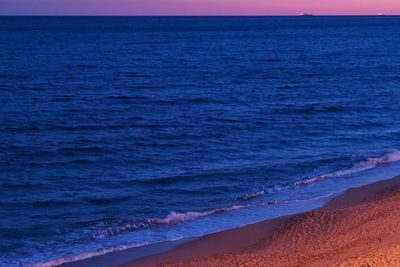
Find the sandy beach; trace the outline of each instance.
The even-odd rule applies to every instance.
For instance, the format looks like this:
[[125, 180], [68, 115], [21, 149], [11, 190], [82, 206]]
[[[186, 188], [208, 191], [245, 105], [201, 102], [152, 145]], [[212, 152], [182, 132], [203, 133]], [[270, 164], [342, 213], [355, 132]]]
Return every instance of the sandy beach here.
[[169, 252], [145, 258], [122, 265], [123, 267], [144, 266], [289, 266], [333, 266], [337, 267], [352, 266], [400, 266], [400, 200], [400, 176], [391, 179], [349, 190], [332, 200], [324, 207], [313, 211], [269, 220], [240, 228], [228, 230], [206, 236], [199, 239], [179, 246]]

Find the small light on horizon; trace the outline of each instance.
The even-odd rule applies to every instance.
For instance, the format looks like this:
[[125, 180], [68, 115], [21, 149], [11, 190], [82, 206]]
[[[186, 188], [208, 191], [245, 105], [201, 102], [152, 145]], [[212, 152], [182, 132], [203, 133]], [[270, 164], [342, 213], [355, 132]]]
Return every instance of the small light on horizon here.
[[315, 16], [312, 14], [304, 13], [300, 13], [300, 16], [307, 16], [305, 17]]

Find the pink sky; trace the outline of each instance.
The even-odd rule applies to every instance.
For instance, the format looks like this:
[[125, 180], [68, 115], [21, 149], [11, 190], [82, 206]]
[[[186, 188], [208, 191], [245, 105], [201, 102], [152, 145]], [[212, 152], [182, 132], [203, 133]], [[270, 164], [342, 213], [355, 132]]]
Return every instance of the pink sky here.
[[400, 14], [400, 0], [0, 0], [0, 14], [7, 15], [19, 14], [20, 15], [296, 15], [303, 12], [324, 15], [362, 15], [382, 13], [389, 14]]

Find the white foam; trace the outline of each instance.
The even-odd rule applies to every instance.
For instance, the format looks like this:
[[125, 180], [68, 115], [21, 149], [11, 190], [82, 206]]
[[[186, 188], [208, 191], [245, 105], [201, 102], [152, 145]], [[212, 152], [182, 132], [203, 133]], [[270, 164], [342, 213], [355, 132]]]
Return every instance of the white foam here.
[[[113, 235], [117, 233], [123, 232], [152, 225], [169, 224], [176, 224], [181, 223], [187, 221], [193, 220], [215, 214], [232, 211], [244, 208], [249, 206], [243, 205], [235, 205], [223, 208], [219, 208], [208, 211], [200, 212], [193, 212], [193, 211], [182, 213], [177, 212], [173, 211], [169, 213], [166, 217], [162, 218], [147, 219], [147, 224], [141, 223], [128, 224], [117, 228], [107, 230], [103, 234]], [[144, 243], [146, 244], [126, 245], [107, 249], [103, 249], [93, 252], [84, 253], [76, 255], [67, 256], [42, 263], [28, 264], [23, 266], [30, 267], [49, 267], [77, 261], [83, 260], [97, 256], [99, 256], [113, 252], [125, 250], [132, 248], [150, 244], [151, 243]]]
[[104, 255], [112, 252], [121, 251], [145, 245], [148, 245], [146, 244], [142, 244], [138, 245], [125, 245], [114, 248], [103, 249], [93, 252], [82, 253], [78, 255], [71, 255], [41, 263], [28, 264], [22, 265], [25, 267], [51, 267], [56, 266], [67, 263], [88, 259], [93, 257], [98, 256]]
[[130, 232], [138, 230], [156, 225], [169, 225], [181, 223], [187, 221], [189, 221], [219, 213], [227, 212], [247, 207], [246, 205], [234, 205], [230, 207], [219, 208], [207, 211], [200, 212], [194, 211], [190, 211], [182, 213], [171, 211], [166, 217], [162, 218], [151, 218], [141, 222], [133, 222], [99, 231], [92, 236], [98, 238], [103, 238], [116, 235], [123, 233]]
[[317, 200], [326, 199], [331, 197], [335, 194], [333, 193], [327, 193], [329, 194], [320, 195], [315, 197], [299, 199], [290, 201], [288, 202], [304, 202]]
[[261, 191], [249, 194], [244, 195], [241, 197], [240, 198], [241, 200], [246, 201], [254, 199], [262, 196], [265, 195], [265, 191], [263, 190]]
[[[228, 207], [215, 209], [201, 212], [193, 211], [185, 212], [183, 213], [172, 211], [164, 218], [153, 218], [142, 222], [129, 224], [112, 229], [106, 230], [103, 234], [108, 235], [112, 235], [123, 232], [132, 231], [153, 225], [171, 225], [193, 220], [220, 213], [232, 211], [248, 207], [252, 207], [252, 205], [235, 205]], [[352, 166], [352, 167], [313, 177], [300, 180], [294, 183], [296, 185], [307, 185], [322, 180], [332, 178], [349, 176], [355, 174], [375, 168], [382, 165], [398, 162], [400, 161], [400, 151], [394, 151], [378, 157], [371, 157]], [[82, 260], [106, 254], [112, 252], [125, 250], [136, 247], [146, 245], [146, 244], [127, 245], [111, 248], [103, 249], [93, 252], [84, 253], [77, 255], [66, 256], [61, 258], [42, 263], [23, 265], [29, 267], [49, 267]], [[325, 195], [321, 195], [313, 198], [300, 199], [294, 200], [262, 202], [255, 204], [259, 206], [266, 206], [280, 204], [285, 204], [291, 202], [298, 202], [318, 200], [331, 197], [334, 194], [330, 193]], [[246, 200], [256, 198], [265, 194], [265, 191], [262, 191], [246, 195], [241, 199]], [[284, 188], [290, 187], [289, 185]]]
[[379, 157], [372, 157], [365, 160], [349, 168], [344, 169], [326, 174], [321, 175], [297, 181], [294, 185], [305, 185], [313, 183], [317, 181], [324, 180], [330, 178], [342, 177], [349, 176], [355, 174], [375, 168], [381, 165], [393, 163], [400, 161], [400, 151], [394, 151], [383, 155]]
[[151, 224], [175, 224], [180, 223], [185, 221], [194, 220], [203, 217], [219, 213], [231, 211], [247, 207], [244, 205], [233, 205], [233, 206], [225, 208], [219, 208], [208, 211], [200, 212], [189, 212], [181, 213], [173, 211], [168, 214], [165, 218], [160, 218], [150, 219], [147, 221]]

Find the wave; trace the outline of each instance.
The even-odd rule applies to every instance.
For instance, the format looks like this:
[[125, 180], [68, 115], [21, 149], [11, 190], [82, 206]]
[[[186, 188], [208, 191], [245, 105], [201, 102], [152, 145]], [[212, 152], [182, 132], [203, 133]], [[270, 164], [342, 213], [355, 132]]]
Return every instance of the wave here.
[[305, 185], [313, 183], [318, 181], [327, 179], [332, 178], [349, 176], [375, 168], [382, 165], [393, 163], [400, 161], [400, 151], [395, 151], [388, 153], [378, 157], [371, 157], [361, 162], [356, 164], [351, 167], [329, 173], [300, 180], [294, 183], [296, 185]]
[[114, 95], [106, 97], [111, 100], [122, 101], [141, 100], [145, 100], [148, 98], [145, 96], [139, 96], [123, 95]]
[[[332, 172], [302, 179], [299, 180], [293, 183], [289, 183], [275, 186], [275, 190], [287, 189], [293, 186], [298, 186], [311, 184], [320, 181], [332, 178], [343, 177], [354, 175], [368, 170], [373, 169], [382, 165], [398, 162], [400, 161], [400, 151], [395, 150], [377, 157], [370, 157], [356, 164], [349, 168], [346, 168]], [[243, 201], [247, 201], [264, 196], [266, 193], [264, 189], [260, 191], [243, 195], [239, 199]]]
[[[79, 205], [83, 203], [87, 204], [100, 205], [108, 205], [114, 203], [118, 203], [127, 201], [131, 199], [131, 195], [125, 195], [121, 196], [115, 196], [111, 197], [103, 196], [95, 196], [77, 198], [67, 199], [56, 199], [58, 198], [41, 199], [26, 201], [17, 201], [1, 202], [3, 205], [14, 208], [19, 207], [23, 207], [44, 208], [58, 206], [68, 206]], [[26, 183], [28, 184], [14, 185], [0, 184], [0, 186], [4, 186], [5, 188], [9, 188], [13, 189], [17, 188], [32, 189], [32, 187], [42, 188], [46, 186], [42, 184], [34, 184]]]
[[92, 236], [95, 238], [103, 238], [116, 235], [139, 230], [144, 228], [161, 225], [173, 225], [188, 221], [190, 221], [204, 217], [217, 214], [228, 212], [248, 207], [247, 205], [233, 205], [233, 206], [221, 208], [218, 208], [206, 211], [190, 211], [182, 213], [178, 212], [172, 211], [164, 218], [151, 218], [143, 221], [127, 223], [123, 225], [114, 227], [99, 231]]
[[22, 266], [27, 267], [50, 267], [57, 266], [69, 263], [83, 260], [98, 256], [99, 256], [114, 252], [121, 251], [129, 249], [146, 245], [150, 244], [148, 243], [142, 243], [144, 244], [128, 245], [122, 245], [117, 247], [111, 248], [100, 249], [100, 250], [93, 252], [89, 252], [83, 253], [76, 255], [71, 255], [51, 260], [50, 261], [37, 263], [27, 264], [22, 265]]
[[248, 120], [240, 119], [231, 118], [221, 117], [214, 117], [210, 116], [206, 119], [209, 121], [214, 122], [231, 123], [244, 123], [249, 122]]
[[[321, 113], [340, 113], [348, 111], [350, 111], [350, 107], [340, 106], [328, 106], [308, 105], [310, 106], [298, 107], [294, 106], [292, 107], [288, 106], [274, 109], [272, 112], [274, 114], [295, 114], [300, 113], [304, 114]], [[288, 88], [290, 88], [289, 85]]]
[[[259, 202], [253, 205], [238, 205], [236, 204], [229, 207], [218, 208], [210, 210], [204, 211], [195, 211], [181, 212], [171, 211], [166, 217], [160, 218], [151, 218], [143, 221], [126, 223], [123, 225], [118, 226], [109, 228], [98, 232], [93, 235], [94, 238], [104, 238], [117, 235], [139, 230], [150, 227], [158, 226], [163, 225], [174, 225], [189, 221], [191, 221], [205, 217], [209, 216], [251, 207], [256, 206], [266, 206], [282, 204], [286, 204], [292, 202], [298, 202], [316, 200], [323, 198], [327, 198], [333, 194], [328, 194], [311, 198], [299, 199], [282, 201], [274, 200], [263, 202]], [[250, 194], [254, 197], [258, 197], [263, 195], [266, 193], [263, 191], [252, 194]]]
[[335, 194], [333, 193], [330, 193], [326, 194], [320, 195], [313, 197], [297, 199], [285, 200], [280, 200], [264, 201], [256, 203], [257, 206], [267, 206], [283, 204], [295, 203], [299, 203], [303, 202], [312, 201], [323, 199], [326, 199], [333, 196]]
[[239, 199], [243, 201], [254, 200], [252, 199], [258, 198], [264, 195], [265, 195], [265, 191], [263, 190], [261, 191], [260, 191], [253, 193], [247, 194], [240, 197]]
[[49, 99], [49, 102], [69, 102], [74, 100], [74, 97], [72, 96], [54, 96], [56, 97], [51, 97], [53, 98]]
[[56, 206], [71, 206], [71, 205], [79, 203], [80, 202], [75, 201], [56, 199], [41, 199], [43, 200], [23, 201], [18, 201], [2, 202], [3, 205], [8, 207], [10, 208], [25, 207], [40, 208], [44, 208]]
[[109, 197], [104, 196], [100, 197], [87, 197], [85, 200], [90, 203], [92, 204], [99, 205], [108, 205], [112, 203], [118, 203], [127, 201], [131, 199], [131, 196], [117, 196]]
[[305, 198], [294, 200], [292, 201], [295, 202], [299, 202], [310, 201], [324, 199], [331, 197], [335, 194], [333, 193], [327, 193], [329, 194], [325, 194], [314, 197], [309, 198]]
[[152, 219], [148, 220], [149, 223], [154, 224], [175, 224], [180, 223], [185, 221], [194, 220], [199, 218], [230, 211], [241, 209], [247, 207], [244, 205], [233, 205], [233, 206], [225, 208], [219, 208], [208, 211], [200, 212], [187, 212], [183, 213], [175, 212], [174, 211], [169, 213], [165, 218], [159, 219]]
[[[309, 198], [297, 199], [279, 200], [261, 201], [245, 205], [234, 205], [226, 207], [203, 211], [195, 211], [181, 212], [171, 211], [167, 216], [160, 218], [152, 218], [137, 222], [127, 222], [122, 225], [115, 225], [116, 222], [106, 223], [109, 227], [98, 231], [97, 233], [93, 234], [93, 238], [99, 239], [126, 233], [152, 227], [174, 225], [222, 213], [229, 212], [245, 208], [249, 208], [259, 206], [283, 205], [291, 203], [320, 200], [332, 197], [334, 193], [330, 193]], [[348, 168], [300, 180], [286, 187], [306, 185], [330, 178], [343, 177], [352, 175], [378, 167], [382, 165], [398, 162], [400, 161], [400, 151], [395, 151], [376, 157], [370, 157]], [[149, 244], [144, 244], [124, 245], [105, 249], [101, 249], [97, 251], [68, 256], [42, 263], [27, 265], [25, 266], [43, 267], [59, 265], [70, 262], [82, 260], [118, 251], [124, 250]], [[265, 190], [261, 190], [241, 196], [239, 199], [243, 201], [249, 201], [263, 196], [270, 192]]]
[[192, 104], [225, 104], [225, 102], [223, 100], [206, 97], [196, 97], [198, 98], [194, 98], [174, 99], [164, 99], [154, 100], [155, 105], [156, 104], [165, 105], [173, 105]]
[[[191, 211], [182, 213], [171, 211], [166, 217], [150, 219], [145, 222], [126, 224], [125, 226], [116, 228], [112, 231], [108, 230], [108, 234], [112, 233], [113, 234], [125, 232], [129, 230], [136, 230], [147, 226], [156, 225], [171, 225], [193, 220], [208, 216], [226, 212], [234, 211], [240, 209], [253, 206], [249, 205], [234, 205], [232, 206], [223, 208], [219, 208], [202, 212], [197, 212]], [[71, 255], [56, 259], [46, 262], [23, 265], [27, 267], [47, 267], [56, 266], [72, 262], [80, 261], [94, 257], [125, 250], [152, 244], [150, 241], [146, 243], [127, 245], [123, 245], [115, 247], [102, 249], [92, 252], [87, 252], [76, 255]], [[283, 201], [273, 200], [266, 202], [260, 202], [255, 205], [258, 206], [267, 206], [281, 204], [286, 204], [292, 202], [293, 200], [289, 200]], [[334, 194], [327, 194], [315, 197], [296, 200], [294, 200], [295, 202], [309, 201], [327, 198]], [[169, 240], [174, 241], [181, 239], [182, 237]]]

